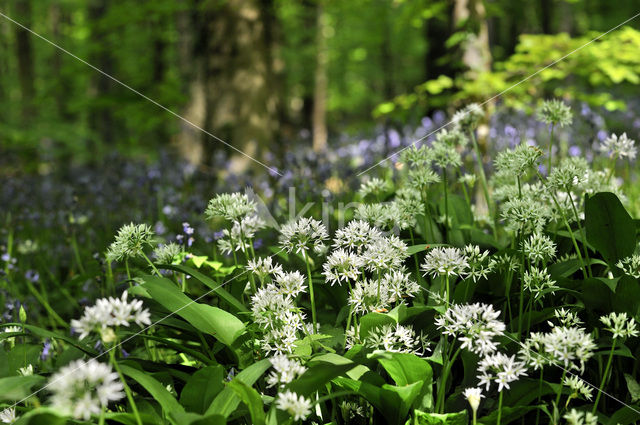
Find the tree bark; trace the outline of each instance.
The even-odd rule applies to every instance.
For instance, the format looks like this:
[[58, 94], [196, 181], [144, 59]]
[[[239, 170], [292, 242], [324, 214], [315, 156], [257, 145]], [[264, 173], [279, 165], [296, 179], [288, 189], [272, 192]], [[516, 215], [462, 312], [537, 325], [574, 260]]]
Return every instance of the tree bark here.
[[489, 44], [489, 35], [485, 8], [482, 0], [456, 0], [454, 7], [454, 21], [457, 26], [464, 24], [468, 29], [468, 38], [463, 44], [462, 61], [469, 71], [471, 78], [480, 73], [485, 71], [489, 71], [491, 66], [491, 56]]
[[323, 2], [320, 0], [317, 6], [316, 48], [316, 61], [314, 91], [313, 114], [312, 118], [313, 132], [313, 147], [314, 151], [319, 152], [326, 151], [327, 147], [327, 127], [326, 118], [328, 82], [327, 68], [328, 62], [327, 39], [326, 35], [327, 25]]
[[[34, 78], [35, 79], [33, 50], [31, 40], [31, 34], [26, 30], [16, 25], [15, 33], [16, 41], [16, 53], [18, 66], [21, 97], [21, 103], [22, 119], [25, 124], [30, 121], [34, 113], [33, 104], [33, 99], [35, 91]], [[30, 28], [32, 25], [32, 10], [30, 0], [18, 0], [16, 3], [16, 15], [18, 20], [26, 27]]]

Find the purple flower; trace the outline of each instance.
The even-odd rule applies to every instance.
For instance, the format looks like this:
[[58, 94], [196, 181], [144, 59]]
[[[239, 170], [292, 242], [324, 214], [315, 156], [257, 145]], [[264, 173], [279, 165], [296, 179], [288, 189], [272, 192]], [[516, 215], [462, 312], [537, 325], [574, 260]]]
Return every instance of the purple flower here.
[[39, 279], [39, 273], [33, 270], [27, 270], [25, 273], [25, 278], [31, 282], [34, 283], [38, 281]]
[[49, 339], [46, 339], [43, 344], [43, 348], [40, 357], [41, 361], [45, 361], [50, 357], [51, 353], [51, 344]]
[[580, 148], [580, 147], [574, 145], [569, 148], [568, 152], [570, 156], [575, 157], [580, 155], [582, 151]]

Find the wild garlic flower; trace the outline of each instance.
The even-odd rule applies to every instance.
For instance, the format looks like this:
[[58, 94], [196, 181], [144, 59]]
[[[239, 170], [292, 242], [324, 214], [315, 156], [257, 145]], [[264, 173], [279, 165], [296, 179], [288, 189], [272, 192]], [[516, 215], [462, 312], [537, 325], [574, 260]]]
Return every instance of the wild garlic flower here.
[[222, 238], [218, 239], [218, 246], [220, 251], [226, 254], [230, 254], [235, 251], [240, 251], [244, 252], [251, 249], [249, 245], [257, 232], [265, 227], [266, 223], [256, 215], [249, 215], [242, 218], [238, 221], [234, 221], [231, 229], [222, 229]]
[[634, 254], [633, 255], [625, 258], [621, 260], [619, 260], [616, 266], [621, 269], [624, 273], [637, 279], [640, 279], [640, 254]]
[[439, 141], [453, 148], [462, 148], [466, 147], [469, 141], [469, 140], [466, 134], [458, 128], [454, 126], [454, 127], [447, 129], [442, 130], [436, 134], [436, 141], [432, 145], [432, 160], [437, 163], [438, 161], [437, 157], [438, 157], [437, 148], [436, 150], [435, 146]]
[[477, 412], [481, 399], [484, 398], [481, 388], [475, 387], [477, 388], [466, 388], [463, 394], [470, 406], [473, 412]]
[[182, 249], [177, 243], [171, 242], [172, 243], [158, 245], [153, 252], [153, 256], [158, 263], [165, 264], [172, 264], [175, 258], [181, 253]]
[[586, 181], [590, 171], [588, 162], [584, 158], [578, 157], [573, 157], [569, 158], [563, 158], [558, 166], [551, 171], [547, 180], [547, 184], [553, 189], [567, 191], [573, 188], [578, 187], [585, 181]]
[[580, 411], [574, 408], [573, 408], [562, 416], [567, 421], [567, 425], [598, 425], [598, 417], [590, 412]]
[[501, 311], [495, 311], [492, 305], [486, 304], [476, 303], [474, 304], [453, 304], [446, 311], [446, 312], [435, 319], [435, 325], [441, 330], [444, 335], [452, 336], [462, 343], [461, 348], [466, 349], [474, 353], [486, 356], [494, 352], [497, 348], [498, 342], [493, 339], [504, 334], [505, 324], [498, 319]]
[[361, 272], [361, 269], [364, 265], [364, 260], [358, 255], [352, 252], [349, 252], [341, 248], [338, 248], [329, 255], [326, 261], [323, 265], [323, 273], [325, 276], [326, 282], [331, 284], [332, 286], [336, 283], [340, 285], [344, 282], [357, 280]]
[[284, 295], [294, 298], [301, 293], [306, 292], [305, 277], [298, 271], [291, 272], [282, 272], [275, 274], [274, 281], [277, 285], [279, 292]]
[[362, 183], [358, 192], [363, 199], [370, 195], [376, 198], [380, 198], [392, 189], [389, 181], [378, 178], [373, 178], [363, 183]]
[[614, 133], [607, 138], [599, 148], [601, 152], [605, 153], [611, 158], [622, 159], [627, 158], [632, 161], [634, 160], [637, 154], [637, 151], [634, 140], [628, 138], [625, 132], [619, 137]]
[[143, 255], [143, 249], [147, 246], [154, 244], [154, 234], [150, 226], [146, 224], [142, 224], [136, 225], [131, 223], [121, 227], [116, 235], [115, 240], [108, 249], [106, 256], [109, 261], [118, 261], [131, 258], [139, 257]]
[[392, 228], [395, 224], [391, 215], [387, 204], [375, 203], [377, 204], [361, 204], [354, 210], [354, 218], [368, 223], [375, 227], [383, 229], [384, 228]]
[[365, 267], [370, 271], [379, 273], [382, 271], [390, 270], [399, 268], [407, 257], [408, 246], [394, 234], [390, 236], [383, 237], [368, 244], [361, 256], [365, 264]]
[[[361, 401], [356, 402], [352, 402], [343, 400], [339, 406], [343, 420], [347, 423], [351, 423], [357, 418], [367, 418], [368, 409], [360, 404], [357, 404]], [[367, 403], [366, 401], [363, 403]]]
[[74, 332], [80, 332], [79, 339], [83, 339], [93, 331], [104, 332], [109, 328], [121, 326], [129, 327], [130, 323], [135, 323], [140, 327], [151, 324], [150, 315], [149, 311], [143, 307], [143, 301], [135, 299], [131, 301], [127, 300], [128, 294], [125, 290], [120, 298], [111, 297], [98, 299], [93, 307], [85, 307], [82, 318], [71, 320], [71, 326]]
[[503, 173], [512, 177], [525, 175], [528, 172], [536, 167], [539, 159], [543, 154], [539, 148], [525, 144], [521, 144], [512, 150], [505, 150], [498, 153], [494, 165], [498, 173]]
[[355, 220], [349, 222], [346, 226], [336, 231], [334, 238], [333, 246], [337, 248], [344, 248], [359, 255], [367, 246], [376, 241], [382, 239], [382, 234], [380, 230], [361, 220]]
[[477, 176], [474, 174], [468, 173], [466, 173], [459, 177], [458, 182], [462, 184], [466, 184], [470, 188], [474, 186], [477, 180]]
[[352, 326], [346, 333], [346, 348], [350, 350], [354, 345], [359, 344], [371, 349], [391, 352], [410, 353], [421, 356], [430, 350], [428, 340], [422, 334], [417, 335], [411, 326], [403, 326], [398, 324], [392, 325], [382, 325], [372, 328], [367, 336], [363, 338], [360, 337], [359, 325]]
[[570, 376], [565, 376], [565, 377], [562, 383], [564, 386], [568, 387], [573, 391], [569, 398], [575, 398], [579, 396], [583, 397], [585, 400], [590, 401], [592, 397], [593, 388], [582, 379], [575, 375]]
[[227, 193], [219, 194], [209, 201], [208, 205], [205, 211], [205, 215], [208, 219], [212, 219], [216, 217], [222, 217], [230, 221], [239, 221], [245, 216], [255, 212], [257, 207], [257, 205], [255, 201], [249, 199], [248, 195], [236, 192], [229, 194]]
[[413, 145], [408, 148], [402, 151], [400, 157], [401, 162], [406, 163], [413, 167], [426, 165], [427, 163], [431, 162], [431, 150], [425, 145], [418, 147], [415, 145]]
[[411, 279], [411, 275], [403, 269], [393, 270], [387, 272], [382, 276], [381, 285], [385, 287], [389, 294], [389, 298], [390, 302], [402, 302], [404, 297], [412, 297], [422, 289], [418, 283]]
[[426, 255], [421, 268], [425, 275], [431, 274], [434, 278], [437, 276], [463, 276], [468, 272], [469, 266], [468, 259], [461, 249], [450, 247], [436, 247], [429, 250]]
[[626, 313], [617, 313], [613, 312], [608, 315], [600, 317], [600, 321], [605, 325], [605, 329], [613, 334], [613, 339], [625, 339], [629, 337], [633, 337], [638, 335], [638, 332], [636, 322], [633, 317], [628, 317]]
[[522, 231], [527, 234], [537, 232], [541, 232], [548, 220], [550, 215], [550, 211], [536, 199], [527, 197], [515, 197], [503, 203], [502, 208], [501, 216], [505, 221], [505, 229], [512, 232]]
[[[432, 145], [432, 160], [437, 166], [443, 169], [450, 166], [453, 167], [458, 167], [462, 165], [462, 159], [460, 154], [451, 142], [451, 133], [448, 133], [447, 130], [443, 130], [436, 136], [437, 140]], [[459, 131], [454, 134], [459, 134], [464, 140], [464, 136]], [[457, 142], [458, 137], [454, 135], [453, 139]]]
[[470, 244], [464, 247], [463, 253], [467, 260], [469, 265], [469, 269], [465, 276], [472, 278], [475, 284], [478, 280], [487, 278], [488, 274], [492, 272], [495, 264], [489, 259], [489, 251], [481, 251], [478, 246]]
[[480, 105], [476, 103], [471, 103], [464, 108], [456, 112], [453, 116], [452, 121], [455, 127], [459, 127], [463, 130], [466, 131], [475, 129], [484, 116], [484, 113]]
[[278, 385], [283, 386], [291, 382], [305, 372], [307, 368], [301, 365], [297, 360], [291, 359], [284, 355], [276, 355], [269, 359], [274, 369], [267, 378], [267, 387], [272, 387]]
[[30, 376], [34, 374], [34, 368], [32, 364], [28, 364], [27, 366], [19, 368], [18, 371], [19, 375], [24, 376]]
[[319, 221], [311, 218], [301, 217], [298, 219], [290, 222], [282, 226], [280, 230], [280, 246], [290, 253], [293, 252], [299, 253], [306, 257], [311, 250], [321, 255], [325, 250], [324, 240], [328, 239], [329, 236], [325, 226]]
[[597, 347], [591, 335], [582, 328], [576, 327], [557, 326], [547, 333], [531, 333], [530, 337], [538, 342], [538, 344], [548, 359], [549, 363], [562, 366], [570, 370], [576, 370], [583, 372], [587, 361], [594, 355], [594, 352]]
[[15, 408], [5, 408], [4, 410], [0, 411], [0, 422], [4, 423], [11, 424], [17, 421], [17, 419], [18, 419], [16, 415]]
[[503, 253], [501, 254], [497, 254], [492, 257], [491, 261], [493, 265], [494, 269], [501, 271], [509, 271], [513, 270], [516, 271], [520, 268], [520, 264], [519, 259], [511, 254], [507, 253]]
[[541, 269], [534, 266], [529, 271], [525, 271], [523, 278], [523, 287], [533, 295], [535, 300], [541, 299], [545, 294], [550, 293], [554, 294], [556, 289], [560, 288], [555, 285], [556, 281], [552, 280], [550, 275], [546, 269]]
[[276, 400], [276, 407], [281, 410], [285, 411], [293, 417], [294, 421], [305, 420], [311, 413], [311, 401], [303, 396], [289, 390], [279, 393]]
[[276, 263], [274, 263], [272, 257], [257, 257], [257, 258], [249, 260], [246, 267], [248, 270], [257, 276], [262, 284], [266, 281], [267, 277], [283, 272], [282, 266]]
[[492, 382], [495, 382], [498, 386], [498, 392], [502, 392], [503, 389], [510, 389], [509, 384], [517, 380], [522, 376], [526, 376], [526, 363], [516, 360], [515, 356], [509, 356], [503, 353], [497, 352], [486, 356], [479, 362], [478, 373], [479, 385], [485, 385], [486, 391], [488, 391]]
[[387, 211], [388, 219], [391, 220], [393, 225], [387, 227], [392, 227], [394, 225], [403, 230], [415, 227], [417, 223], [416, 216], [422, 213], [423, 207], [422, 203], [419, 199], [411, 198], [396, 197], [396, 199], [391, 203], [387, 205]]
[[52, 407], [64, 414], [69, 415], [77, 419], [89, 420], [92, 415], [100, 415], [102, 408], [107, 406], [109, 402], [121, 400], [124, 396], [123, 386], [119, 379], [118, 374], [112, 370], [110, 365], [101, 363], [93, 358], [86, 362], [79, 360], [73, 361], [61, 369], [50, 378], [48, 388], [53, 394], [50, 400]]
[[427, 187], [433, 184], [441, 182], [440, 176], [427, 166], [422, 167], [416, 168], [409, 171], [408, 176], [408, 180], [410, 185], [415, 189], [422, 192]]
[[386, 282], [381, 279], [379, 283], [376, 279], [363, 279], [357, 281], [350, 294], [348, 301], [352, 307], [355, 314], [364, 314], [375, 311], [388, 311], [392, 301], [392, 296]]
[[[576, 312], [573, 312], [567, 309], [561, 308], [554, 310], [554, 315], [555, 319], [559, 322], [560, 326], [571, 327], [577, 326], [583, 323], [578, 316]], [[557, 326], [552, 322], [548, 320], [547, 324], [551, 327]]]
[[522, 242], [522, 248], [524, 253], [532, 264], [546, 263], [555, 257], [556, 253], [556, 244], [547, 236], [539, 232], [534, 233], [528, 238]]
[[563, 127], [572, 123], [572, 113], [570, 107], [559, 100], [554, 99], [544, 101], [537, 111], [537, 115], [539, 120], [547, 124], [557, 125]]

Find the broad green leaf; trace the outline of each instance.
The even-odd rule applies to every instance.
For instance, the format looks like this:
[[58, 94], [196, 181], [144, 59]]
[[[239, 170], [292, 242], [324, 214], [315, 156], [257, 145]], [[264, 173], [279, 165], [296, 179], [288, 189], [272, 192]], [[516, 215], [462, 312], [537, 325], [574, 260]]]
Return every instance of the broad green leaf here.
[[195, 413], [189, 412], [180, 412], [176, 413], [173, 413], [169, 416], [178, 424], [183, 425], [226, 425], [227, 422], [225, 417], [219, 414], [201, 415]]
[[640, 384], [634, 379], [632, 375], [625, 373], [624, 375], [628, 390], [631, 396], [631, 400], [635, 403], [636, 401], [640, 400]]
[[[226, 418], [236, 409], [240, 402], [240, 399], [231, 388], [226, 387], [213, 401], [206, 411], [204, 415], [219, 414]], [[242, 371], [233, 379], [238, 380], [248, 385], [253, 385], [271, 366], [269, 359], [263, 359], [253, 364]]]
[[128, 376], [137, 382], [149, 392], [162, 408], [167, 415], [172, 412], [183, 412], [184, 409], [167, 389], [158, 381], [145, 371], [137, 369], [126, 364], [121, 364], [120, 367], [123, 374]]
[[[313, 366], [316, 362], [327, 363], [333, 364], [338, 366], [348, 364], [354, 364], [353, 361], [342, 356], [334, 353], [329, 353], [325, 354], [322, 354], [313, 358], [312, 360], [308, 362], [308, 366]], [[371, 370], [367, 367], [361, 364], [357, 364], [350, 370], [345, 373], [349, 378], [357, 380], [364, 374]]]
[[467, 425], [469, 421], [466, 410], [458, 412], [442, 414], [425, 412], [416, 410], [414, 413], [415, 418], [414, 425]]
[[232, 306], [236, 310], [245, 312], [249, 310], [236, 298], [222, 287], [222, 285], [199, 271], [195, 269], [182, 265], [160, 265], [159, 267], [184, 273], [191, 276], [206, 286], [213, 290], [214, 293]]
[[214, 399], [224, 388], [224, 367], [220, 365], [206, 367], [195, 372], [186, 383], [180, 395], [180, 403], [189, 411], [201, 414], [205, 412]]
[[22, 414], [20, 414], [18, 420], [13, 425], [61, 425], [67, 423], [67, 418], [60, 416], [55, 410], [48, 407], [39, 407]]
[[35, 335], [45, 338], [56, 339], [64, 341], [72, 345], [81, 350], [90, 356], [94, 357], [98, 355], [96, 351], [90, 347], [78, 341], [77, 338], [73, 338], [63, 335], [57, 333], [34, 325], [25, 324], [24, 327], [29, 331]]
[[253, 425], [265, 425], [265, 418], [264, 405], [260, 395], [255, 389], [239, 380], [233, 380], [227, 384], [229, 388], [231, 388], [247, 407], [249, 411]]
[[361, 319], [360, 326], [360, 334], [361, 338], [366, 338], [371, 330], [378, 327], [386, 325], [396, 325], [395, 319], [389, 315], [375, 312], [364, 315]]
[[413, 384], [419, 382], [422, 384], [421, 390], [415, 407], [421, 409], [431, 409], [433, 406], [433, 387], [432, 383], [433, 373], [431, 366], [424, 360], [412, 354], [406, 353], [387, 353], [390, 355], [378, 359], [378, 361], [398, 386], [404, 386]]
[[312, 366], [307, 369], [300, 377], [288, 385], [287, 387], [296, 393], [307, 396], [323, 387], [332, 380], [337, 377], [345, 374], [350, 370], [354, 368], [357, 364], [352, 362], [350, 363], [337, 364], [333, 362], [314, 361]]
[[31, 394], [32, 387], [36, 386], [41, 386], [45, 381], [44, 377], [37, 375], [32, 375], [30, 376], [13, 376], [2, 378], [0, 378], [0, 401], [17, 401]]
[[636, 225], [615, 194], [607, 192], [602, 192], [586, 198], [585, 207], [585, 223], [587, 240], [603, 257], [611, 267], [618, 261], [634, 253], [636, 245]]
[[171, 280], [162, 277], [150, 276], [145, 276], [143, 286], [153, 299], [170, 311], [180, 316], [200, 331], [214, 336], [225, 345], [232, 346], [235, 341], [245, 330], [243, 322], [233, 315], [219, 308], [195, 302], [179, 290]]

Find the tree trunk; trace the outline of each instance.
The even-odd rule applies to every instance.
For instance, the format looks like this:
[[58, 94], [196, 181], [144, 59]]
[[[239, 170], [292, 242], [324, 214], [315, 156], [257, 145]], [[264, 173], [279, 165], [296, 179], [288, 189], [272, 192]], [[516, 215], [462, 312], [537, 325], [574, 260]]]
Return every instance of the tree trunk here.
[[[25, 124], [30, 121], [34, 112], [33, 105], [33, 99], [35, 91], [34, 86], [34, 65], [33, 50], [31, 40], [31, 34], [26, 30], [16, 25], [15, 33], [16, 41], [16, 49], [21, 97], [21, 103], [22, 119]], [[16, 12], [17, 20], [22, 23], [25, 27], [31, 28], [32, 24], [32, 10], [30, 0], [18, 0], [16, 3]]]
[[[99, 140], [93, 140], [92, 149], [95, 153], [103, 143], [110, 144], [114, 139], [114, 121], [110, 105], [106, 101], [112, 89], [112, 84], [110, 79], [99, 73], [93, 73], [90, 92], [94, 101], [89, 110], [89, 126]], [[93, 48], [89, 62], [107, 74], [113, 75], [113, 59], [107, 41], [107, 36], [102, 19], [105, 15], [107, 10], [107, 0], [92, 0], [89, 4], [88, 12]]]
[[327, 137], [326, 108], [328, 85], [327, 67], [328, 61], [326, 26], [327, 25], [323, 2], [320, 0], [317, 6], [316, 48], [316, 60], [313, 111], [312, 121], [313, 127], [313, 149], [317, 152], [326, 151], [327, 147]]
[[482, 72], [490, 70], [491, 64], [491, 56], [489, 44], [489, 35], [485, 8], [482, 0], [456, 0], [454, 7], [454, 21], [457, 26], [464, 24], [470, 31], [468, 38], [463, 44], [462, 60], [464, 64], [468, 69], [471, 78]]
[[425, 23], [425, 35], [428, 45], [427, 53], [425, 57], [425, 72], [426, 80], [434, 79], [441, 75], [450, 75], [450, 69], [448, 65], [449, 61], [444, 60], [448, 54], [446, 45], [446, 41], [451, 35], [451, 21], [450, 12], [448, 9], [445, 20], [437, 17], [432, 18]]

